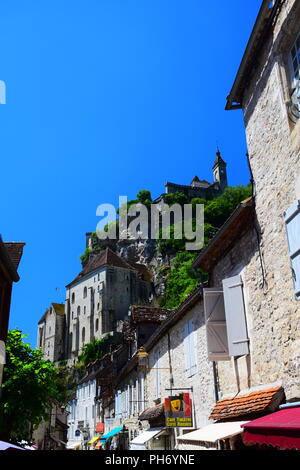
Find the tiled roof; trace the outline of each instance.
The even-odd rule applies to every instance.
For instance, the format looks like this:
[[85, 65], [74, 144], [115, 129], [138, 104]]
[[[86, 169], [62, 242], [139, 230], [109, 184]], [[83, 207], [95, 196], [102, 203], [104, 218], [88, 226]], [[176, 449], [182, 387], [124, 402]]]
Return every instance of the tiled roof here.
[[250, 393], [236, 396], [232, 398], [227, 398], [219, 401], [213, 409], [209, 418], [216, 421], [232, 419], [243, 416], [250, 415], [267, 414], [267, 413], [275, 410], [283, 400], [284, 396], [284, 391], [281, 386], [251, 392]]
[[164, 413], [164, 404], [159, 404], [159, 405], [149, 408], [145, 410], [139, 415], [139, 419], [140, 421], [147, 420], [151, 420], [159, 417], [163, 415]]
[[148, 306], [134, 306], [134, 305], [130, 307], [132, 321], [138, 323], [142, 322], [161, 323], [166, 320], [169, 315], [174, 312], [174, 310]]
[[102, 267], [107, 266], [111, 266], [118, 267], [131, 270], [136, 269], [115, 253], [108, 247], [104, 250], [103, 250], [98, 254], [90, 258], [90, 259], [83, 269], [79, 274], [72, 282], [67, 285], [67, 287], [79, 281], [87, 275], [93, 272]]
[[207, 247], [202, 250], [196, 259], [193, 264], [193, 268], [200, 268], [207, 272], [209, 272], [232, 246], [233, 242], [239, 239], [252, 228], [255, 217], [255, 210], [253, 197], [249, 197], [249, 198], [241, 202], [209, 243]]
[[4, 244], [6, 248], [10, 258], [14, 265], [17, 270], [23, 253], [23, 248], [25, 244], [26, 243], [20, 242], [4, 242]]

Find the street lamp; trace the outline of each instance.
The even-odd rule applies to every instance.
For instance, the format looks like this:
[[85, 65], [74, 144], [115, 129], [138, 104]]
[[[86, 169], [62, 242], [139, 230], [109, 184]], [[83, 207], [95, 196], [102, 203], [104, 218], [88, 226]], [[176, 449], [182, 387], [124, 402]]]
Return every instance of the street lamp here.
[[165, 367], [161, 368], [159, 367], [155, 367], [151, 368], [147, 367], [148, 359], [149, 354], [148, 354], [143, 346], [139, 348], [137, 354], [138, 361], [138, 365], [141, 370], [169, 370], [172, 374], [172, 367]]

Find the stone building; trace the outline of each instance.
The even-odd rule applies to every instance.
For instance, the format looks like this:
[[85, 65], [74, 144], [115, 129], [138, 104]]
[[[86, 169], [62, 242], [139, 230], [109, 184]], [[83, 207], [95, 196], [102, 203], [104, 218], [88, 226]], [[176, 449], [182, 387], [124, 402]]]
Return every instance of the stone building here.
[[185, 185], [177, 184], [169, 182], [165, 183], [165, 193], [167, 194], [180, 192], [186, 195], [190, 198], [203, 198], [203, 199], [216, 197], [221, 195], [227, 186], [227, 171], [226, 169], [227, 165], [223, 159], [222, 159], [220, 151], [218, 149], [216, 156], [212, 170], [213, 170], [213, 176], [215, 182], [211, 183], [205, 180], [200, 180], [197, 175], [193, 179], [189, 185]]
[[[198, 288], [180, 305], [151, 337], [144, 346], [148, 356], [146, 365], [145, 388], [145, 395], [148, 407], [139, 418], [143, 423], [143, 427], [150, 431], [154, 428], [164, 431], [160, 439], [153, 440], [150, 447], [154, 449], [171, 449], [178, 448], [177, 438], [188, 431], [205, 426], [208, 422], [209, 411], [216, 402], [213, 365], [207, 360], [206, 333], [202, 296], [202, 289]], [[182, 393], [188, 393], [192, 401], [193, 428], [182, 427], [172, 428], [166, 428], [164, 403], [166, 398], [173, 396], [178, 396]]]
[[100, 339], [105, 333], [121, 331], [124, 321], [128, 318], [129, 305], [140, 303], [148, 303], [151, 298], [152, 292], [151, 276], [146, 267], [123, 259], [107, 247], [99, 253], [95, 253], [89, 260], [80, 273], [73, 281], [66, 286], [66, 302], [65, 306], [66, 316], [65, 353], [65, 358], [72, 359], [77, 357], [83, 345], [90, 342], [95, 338]]
[[[237, 398], [259, 391], [263, 394], [276, 393], [274, 405], [275, 409], [285, 400], [290, 403], [299, 401], [300, 393], [300, 327], [300, 311], [299, 307], [300, 291], [300, 189], [299, 185], [300, 169], [299, 68], [300, 35], [300, 2], [294, 0], [263, 2], [232, 89], [227, 100], [227, 109], [243, 108], [254, 197], [240, 205], [195, 262], [194, 267], [201, 268], [209, 274], [209, 288], [203, 291], [206, 316], [208, 356], [216, 366], [220, 406], [227, 400], [234, 400], [233, 410], [238, 408]], [[252, 415], [265, 412], [250, 405]], [[242, 418], [241, 414], [231, 413], [232, 418]], [[212, 413], [211, 419], [218, 419], [221, 415]]]
[[[98, 391], [96, 400], [100, 418], [100, 423], [103, 423], [104, 434], [101, 438], [103, 446], [112, 445], [119, 448], [128, 449], [130, 441], [137, 436], [141, 428], [141, 424], [138, 418], [139, 414], [143, 411], [146, 405], [144, 394], [144, 371], [139, 370], [136, 354], [139, 348], [167, 318], [173, 311], [147, 306], [131, 306], [128, 321], [123, 325], [122, 336], [122, 342], [119, 347], [112, 351], [100, 360], [98, 366], [97, 379]], [[108, 437], [114, 432], [112, 440]]]
[[89, 444], [95, 436], [96, 432], [96, 424], [99, 418], [95, 401], [97, 394], [97, 384], [96, 380], [97, 368], [97, 364], [91, 364], [87, 369], [87, 374], [79, 381], [74, 394], [68, 404], [67, 409], [68, 413], [67, 420], [68, 427], [67, 442], [67, 449], [75, 449], [80, 447], [80, 449], [85, 450], [89, 449]]
[[38, 329], [37, 348], [41, 349], [44, 358], [52, 362], [56, 362], [64, 359], [64, 344], [65, 322], [65, 317], [64, 304], [52, 303], [38, 322]]
[[5, 353], [8, 329], [11, 299], [13, 282], [18, 282], [20, 278], [17, 271], [22, 256], [25, 243], [19, 242], [3, 242], [1, 235], [0, 237], [0, 389], [2, 383], [3, 367], [6, 361], [6, 353]]
[[249, 162], [253, 179], [254, 193], [254, 200], [259, 238], [259, 251], [263, 268], [249, 265], [249, 274], [252, 278], [248, 283], [250, 311], [255, 339], [255, 357], [252, 364], [255, 381], [282, 380], [288, 401], [300, 396], [299, 383], [300, 363], [299, 349], [300, 343], [299, 325], [300, 315], [299, 303], [300, 295], [300, 185], [300, 116], [299, 109], [300, 97], [299, 93], [300, 67], [299, 57], [300, 47], [300, 3], [295, 0], [287, 0], [283, 2], [263, 2], [240, 67], [232, 89], [227, 101], [227, 108], [232, 109], [237, 106], [243, 109], [249, 155]]

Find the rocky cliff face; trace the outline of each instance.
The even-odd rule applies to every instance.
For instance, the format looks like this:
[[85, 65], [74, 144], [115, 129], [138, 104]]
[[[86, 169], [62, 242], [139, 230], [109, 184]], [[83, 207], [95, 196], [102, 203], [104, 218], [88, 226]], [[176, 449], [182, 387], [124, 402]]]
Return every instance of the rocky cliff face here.
[[100, 240], [96, 238], [91, 238], [89, 247], [96, 252], [108, 246], [122, 258], [136, 263], [145, 265], [149, 269], [152, 274], [154, 287], [156, 298], [153, 299], [153, 303], [157, 305], [158, 298], [164, 294], [167, 276], [174, 257], [168, 255], [164, 255], [159, 251], [157, 240], [147, 239], [135, 239], [113, 240]]

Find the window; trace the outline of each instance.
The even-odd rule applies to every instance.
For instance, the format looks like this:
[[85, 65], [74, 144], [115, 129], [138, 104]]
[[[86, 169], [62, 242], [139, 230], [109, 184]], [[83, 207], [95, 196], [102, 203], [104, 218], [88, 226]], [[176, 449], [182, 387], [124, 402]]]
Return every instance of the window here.
[[246, 320], [243, 292], [243, 286], [240, 275], [223, 280], [223, 288], [214, 288], [204, 289], [204, 304], [206, 324], [208, 355], [210, 360], [218, 361], [221, 360], [229, 360], [231, 356], [237, 357], [249, 354], [249, 343]]
[[75, 293], [72, 293], [71, 301], [73, 305], [75, 301]]
[[158, 349], [155, 354], [155, 367], [154, 365], [155, 373], [155, 394], [157, 398], [161, 396], [160, 377], [160, 352]]
[[95, 330], [97, 333], [99, 326], [99, 319], [96, 319], [95, 326]]
[[77, 315], [79, 318], [80, 314], [80, 306], [78, 306], [77, 309]]
[[85, 285], [83, 292], [83, 298], [86, 298], [87, 296], [87, 288]]
[[287, 234], [291, 268], [294, 285], [294, 290], [296, 298], [300, 300], [300, 201], [298, 201], [284, 214]]
[[82, 331], [82, 342], [84, 345], [85, 339], [85, 329], [83, 326]]
[[289, 114], [292, 121], [295, 122], [300, 118], [300, 34], [299, 34], [290, 52], [289, 60], [290, 64], [291, 86], [291, 105], [289, 110]]
[[184, 326], [184, 341], [185, 357], [185, 361], [187, 376], [190, 377], [194, 375], [197, 371], [197, 332], [194, 328], [192, 318]]
[[122, 395], [121, 390], [118, 390], [115, 394], [115, 418], [120, 419], [122, 418]]

